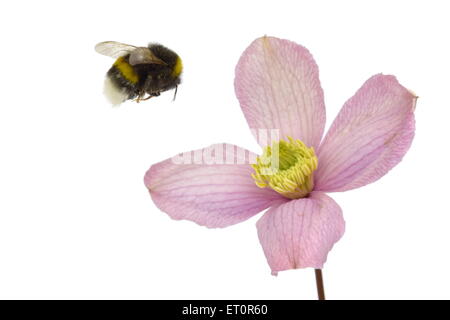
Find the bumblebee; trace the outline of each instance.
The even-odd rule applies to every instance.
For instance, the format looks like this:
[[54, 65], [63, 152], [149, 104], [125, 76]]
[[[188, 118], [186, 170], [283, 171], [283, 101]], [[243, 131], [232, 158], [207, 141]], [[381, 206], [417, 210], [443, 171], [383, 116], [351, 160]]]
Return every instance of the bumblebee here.
[[175, 89], [174, 98], [175, 99], [178, 86], [181, 81], [180, 77], [183, 69], [182, 61], [176, 53], [160, 44], [151, 43], [146, 47], [137, 47], [113, 41], [100, 42], [95, 46], [95, 50], [99, 53], [117, 59], [106, 74], [104, 86], [104, 94], [113, 105], [118, 105], [127, 100], [133, 100], [138, 102], [159, 96], [162, 92]]

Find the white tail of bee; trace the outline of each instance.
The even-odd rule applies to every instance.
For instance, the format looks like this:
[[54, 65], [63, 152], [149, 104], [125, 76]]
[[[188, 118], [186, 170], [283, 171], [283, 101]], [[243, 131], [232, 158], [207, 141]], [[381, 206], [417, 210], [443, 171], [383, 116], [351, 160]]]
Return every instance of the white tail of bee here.
[[114, 106], [117, 106], [127, 100], [128, 96], [128, 95], [125, 91], [125, 90], [119, 88], [111, 81], [109, 77], [106, 77], [104, 83], [104, 93], [109, 102]]

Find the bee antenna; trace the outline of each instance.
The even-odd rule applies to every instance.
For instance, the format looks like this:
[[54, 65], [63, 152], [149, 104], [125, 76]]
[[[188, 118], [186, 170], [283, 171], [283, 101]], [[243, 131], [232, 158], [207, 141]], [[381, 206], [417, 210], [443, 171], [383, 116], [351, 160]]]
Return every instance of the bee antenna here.
[[173, 101], [175, 101], [176, 95], [177, 94], [177, 90], [178, 86], [175, 86], [175, 90], [173, 98], [172, 102]]

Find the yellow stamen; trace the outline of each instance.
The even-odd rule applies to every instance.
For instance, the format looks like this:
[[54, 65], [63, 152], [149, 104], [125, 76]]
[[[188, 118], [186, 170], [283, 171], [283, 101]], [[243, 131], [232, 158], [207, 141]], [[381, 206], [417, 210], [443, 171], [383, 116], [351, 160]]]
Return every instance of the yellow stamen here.
[[267, 146], [261, 156], [257, 157], [256, 163], [251, 166], [256, 170], [252, 176], [257, 186], [261, 188], [269, 187], [287, 198], [294, 199], [306, 197], [312, 190], [314, 186], [313, 172], [317, 169], [318, 161], [314, 151], [313, 147], [308, 148], [301, 140], [295, 139], [288, 137], [289, 141], [281, 140], [272, 144], [272, 146]]

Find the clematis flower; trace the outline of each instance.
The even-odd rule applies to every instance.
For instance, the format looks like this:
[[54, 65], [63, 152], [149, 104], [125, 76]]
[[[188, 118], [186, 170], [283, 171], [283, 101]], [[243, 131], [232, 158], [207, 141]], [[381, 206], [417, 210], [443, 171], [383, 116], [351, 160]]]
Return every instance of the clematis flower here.
[[[320, 84], [317, 64], [306, 48], [292, 42], [271, 37], [263, 37], [254, 41], [243, 53], [236, 68], [235, 91], [248, 124], [263, 149], [260, 156], [234, 145], [220, 144], [181, 155], [152, 165], [146, 174], [144, 181], [156, 206], [174, 219], [186, 219], [211, 228], [229, 226], [243, 221], [268, 208], [256, 224], [260, 242], [273, 274], [284, 270], [309, 267], [321, 270], [331, 248], [343, 236], [345, 225], [341, 208], [327, 193], [345, 191], [361, 187], [377, 180], [398, 164], [411, 145], [415, 129], [414, 110], [417, 97], [398, 82], [394, 76], [378, 74], [368, 79], [356, 93], [344, 105], [323, 139], [325, 120], [325, 109], [323, 91]], [[257, 136], [264, 131], [277, 131], [279, 140], [267, 142]], [[187, 160], [186, 154], [195, 155]]]

